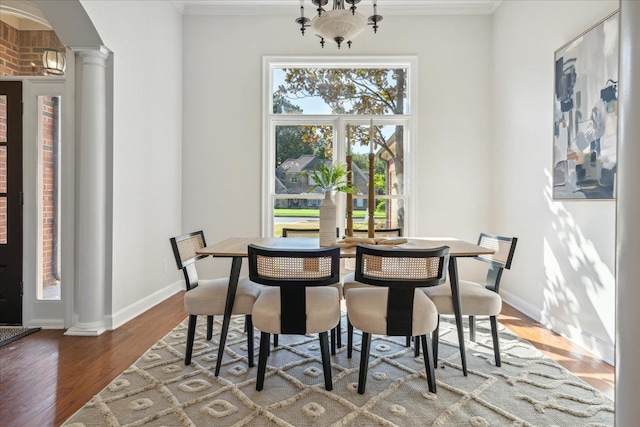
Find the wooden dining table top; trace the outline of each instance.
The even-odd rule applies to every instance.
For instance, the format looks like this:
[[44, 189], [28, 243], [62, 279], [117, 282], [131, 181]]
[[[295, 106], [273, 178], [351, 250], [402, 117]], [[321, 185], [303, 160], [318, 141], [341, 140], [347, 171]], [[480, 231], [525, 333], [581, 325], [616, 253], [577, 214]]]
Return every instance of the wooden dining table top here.
[[[248, 257], [248, 252], [247, 248], [249, 244], [272, 248], [295, 249], [311, 249], [320, 247], [318, 238], [296, 237], [291, 238], [269, 237], [231, 237], [207, 246], [197, 251], [197, 254], [218, 257]], [[449, 237], [408, 237], [406, 243], [392, 246], [380, 246], [387, 248], [416, 249], [431, 249], [443, 246], [449, 246], [451, 257], [470, 257], [487, 254], [493, 254], [494, 250], [465, 241]], [[355, 246], [341, 248], [341, 258], [354, 258], [356, 254]]]

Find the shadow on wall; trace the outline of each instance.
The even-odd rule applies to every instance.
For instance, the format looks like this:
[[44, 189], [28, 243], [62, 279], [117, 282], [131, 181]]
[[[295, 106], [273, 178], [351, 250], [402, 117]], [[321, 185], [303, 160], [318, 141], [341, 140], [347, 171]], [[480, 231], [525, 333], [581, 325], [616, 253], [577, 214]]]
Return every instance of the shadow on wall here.
[[[602, 259], [596, 246], [593, 241], [585, 237], [580, 226], [561, 201], [553, 200], [551, 183], [545, 187], [544, 196], [550, 211], [554, 219], [544, 238], [544, 259], [545, 275], [543, 320], [549, 322], [575, 342], [590, 350], [613, 346], [615, 333], [615, 274]], [[544, 170], [549, 183], [552, 182], [551, 172]], [[605, 354], [599, 354], [606, 362], [613, 363]], [[566, 324], [558, 326], [558, 320]]]

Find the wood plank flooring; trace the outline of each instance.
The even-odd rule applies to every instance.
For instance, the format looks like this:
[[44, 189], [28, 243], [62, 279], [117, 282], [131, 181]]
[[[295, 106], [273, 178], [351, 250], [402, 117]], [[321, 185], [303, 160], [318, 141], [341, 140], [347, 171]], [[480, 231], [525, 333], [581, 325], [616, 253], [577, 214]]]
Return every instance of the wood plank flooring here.
[[[59, 426], [155, 343], [187, 316], [183, 306], [182, 291], [114, 331], [108, 331], [98, 337], [63, 336], [63, 330], [42, 330], [0, 348], [0, 427], [26, 427]], [[503, 312], [499, 319], [504, 325], [534, 345], [543, 352], [596, 388], [613, 398], [614, 380], [614, 368], [600, 361], [556, 334], [549, 331], [504, 303]]]

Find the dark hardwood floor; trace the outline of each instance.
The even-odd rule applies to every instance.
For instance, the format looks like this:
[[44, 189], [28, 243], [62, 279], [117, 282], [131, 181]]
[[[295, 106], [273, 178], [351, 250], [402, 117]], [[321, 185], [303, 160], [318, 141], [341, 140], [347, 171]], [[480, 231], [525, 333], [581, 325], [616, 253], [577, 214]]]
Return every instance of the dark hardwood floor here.
[[[64, 336], [62, 330], [42, 330], [0, 348], [0, 427], [31, 427], [58, 426], [79, 409], [92, 397], [129, 366], [143, 353], [187, 316], [183, 306], [182, 291], [114, 331], [109, 331], [97, 337]], [[613, 397], [614, 379], [614, 368], [599, 360], [505, 304], [499, 320], [510, 329], [534, 345], [547, 355], [608, 396]]]

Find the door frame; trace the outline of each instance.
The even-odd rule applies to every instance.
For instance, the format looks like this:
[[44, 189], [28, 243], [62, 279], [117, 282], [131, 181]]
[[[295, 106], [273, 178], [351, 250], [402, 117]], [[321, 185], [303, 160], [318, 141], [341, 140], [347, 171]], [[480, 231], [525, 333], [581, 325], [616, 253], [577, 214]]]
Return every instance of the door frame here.
[[[74, 137], [75, 109], [73, 69], [73, 52], [67, 55], [67, 73], [65, 77], [40, 76], [2, 77], [8, 81], [22, 81], [23, 85], [23, 192], [24, 196], [23, 213], [23, 303], [22, 322], [25, 327], [39, 327], [51, 329], [63, 329], [71, 326], [73, 318], [74, 272], [74, 232], [75, 150]], [[37, 142], [38, 126], [37, 99], [38, 95], [50, 95], [61, 96], [62, 100], [61, 114], [60, 169], [59, 181], [60, 191], [60, 230], [61, 300], [37, 300], [38, 268], [38, 249], [40, 245], [38, 239], [38, 151]]]

